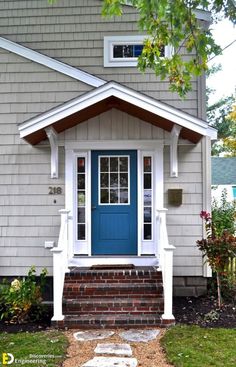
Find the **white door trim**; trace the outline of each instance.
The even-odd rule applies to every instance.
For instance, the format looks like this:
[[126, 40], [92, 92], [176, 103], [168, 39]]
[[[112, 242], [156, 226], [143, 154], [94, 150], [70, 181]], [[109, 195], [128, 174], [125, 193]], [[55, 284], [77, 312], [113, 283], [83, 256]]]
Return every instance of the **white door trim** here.
[[91, 150], [125, 150], [133, 150], [137, 150], [137, 168], [138, 202], [137, 206], [138, 210], [138, 226], [137, 224], [138, 233], [137, 237], [138, 241], [138, 257], [145, 255], [148, 256], [158, 253], [157, 248], [157, 240], [155, 213], [153, 219], [154, 229], [153, 243], [152, 246], [146, 246], [146, 251], [142, 237], [142, 159], [143, 155], [152, 153], [153, 159], [154, 170], [153, 174], [154, 186], [153, 209], [153, 213], [156, 212], [157, 202], [159, 207], [163, 202], [164, 189], [163, 172], [163, 156], [164, 140], [140, 141], [128, 141], [96, 141], [92, 143], [83, 141], [69, 142], [65, 144], [65, 208], [70, 210], [68, 230], [69, 254], [71, 260], [74, 256], [74, 247], [76, 236], [76, 208], [75, 185], [76, 179], [75, 175], [76, 169], [75, 164], [77, 156], [83, 155], [87, 157], [87, 182], [86, 187], [88, 199], [87, 204], [87, 238], [81, 247], [81, 253], [77, 255], [85, 258], [91, 257]]

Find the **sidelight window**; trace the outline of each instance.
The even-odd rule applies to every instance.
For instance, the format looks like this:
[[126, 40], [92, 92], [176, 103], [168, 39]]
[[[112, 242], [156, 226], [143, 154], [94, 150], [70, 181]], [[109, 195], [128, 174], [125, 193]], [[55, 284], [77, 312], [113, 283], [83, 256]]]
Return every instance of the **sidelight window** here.
[[80, 240], [85, 240], [86, 238], [86, 198], [87, 194], [86, 189], [87, 174], [86, 169], [86, 157], [77, 157], [77, 239]]
[[143, 159], [143, 240], [152, 240], [153, 234], [152, 236], [153, 228], [153, 179], [152, 156], [144, 156]]

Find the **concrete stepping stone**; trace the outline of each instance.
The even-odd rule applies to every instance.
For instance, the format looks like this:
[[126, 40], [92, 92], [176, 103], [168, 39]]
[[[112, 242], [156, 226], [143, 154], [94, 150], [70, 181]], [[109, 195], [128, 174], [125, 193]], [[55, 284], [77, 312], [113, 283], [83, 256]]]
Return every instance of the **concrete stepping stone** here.
[[95, 351], [96, 354], [110, 354], [124, 356], [132, 356], [132, 352], [131, 348], [129, 344], [128, 344], [109, 343], [105, 344], [98, 344], [94, 351]]
[[151, 340], [154, 340], [160, 332], [160, 330], [156, 329], [139, 330], [133, 329], [135, 330], [130, 330], [122, 332], [119, 333], [119, 336], [125, 340], [131, 342], [147, 342]]
[[111, 357], [95, 357], [91, 360], [90, 360], [81, 366], [84, 367], [137, 367], [137, 359], [135, 358], [112, 357]]
[[104, 339], [110, 337], [114, 335], [114, 332], [110, 331], [103, 330], [101, 331], [85, 331], [77, 332], [73, 334], [75, 339], [79, 341], [87, 341]]

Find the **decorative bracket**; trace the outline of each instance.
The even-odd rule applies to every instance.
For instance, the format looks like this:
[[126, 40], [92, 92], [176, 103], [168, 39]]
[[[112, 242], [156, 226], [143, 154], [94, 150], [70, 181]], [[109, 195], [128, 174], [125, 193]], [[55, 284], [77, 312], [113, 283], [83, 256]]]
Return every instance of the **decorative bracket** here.
[[170, 135], [171, 139], [170, 146], [170, 177], [178, 177], [178, 154], [177, 149], [178, 145], [178, 141], [181, 129], [183, 128], [178, 125], [174, 124]]
[[51, 149], [51, 178], [58, 178], [58, 135], [56, 131], [55, 131], [53, 127], [47, 127], [49, 128], [45, 128], [45, 131], [49, 140]]

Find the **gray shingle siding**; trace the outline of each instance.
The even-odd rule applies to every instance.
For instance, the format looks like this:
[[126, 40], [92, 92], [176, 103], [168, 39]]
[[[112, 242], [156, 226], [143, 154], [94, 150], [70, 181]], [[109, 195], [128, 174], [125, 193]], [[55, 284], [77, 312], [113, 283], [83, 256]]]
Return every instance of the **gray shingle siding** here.
[[212, 185], [236, 185], [236, 157], [212, 157]]

